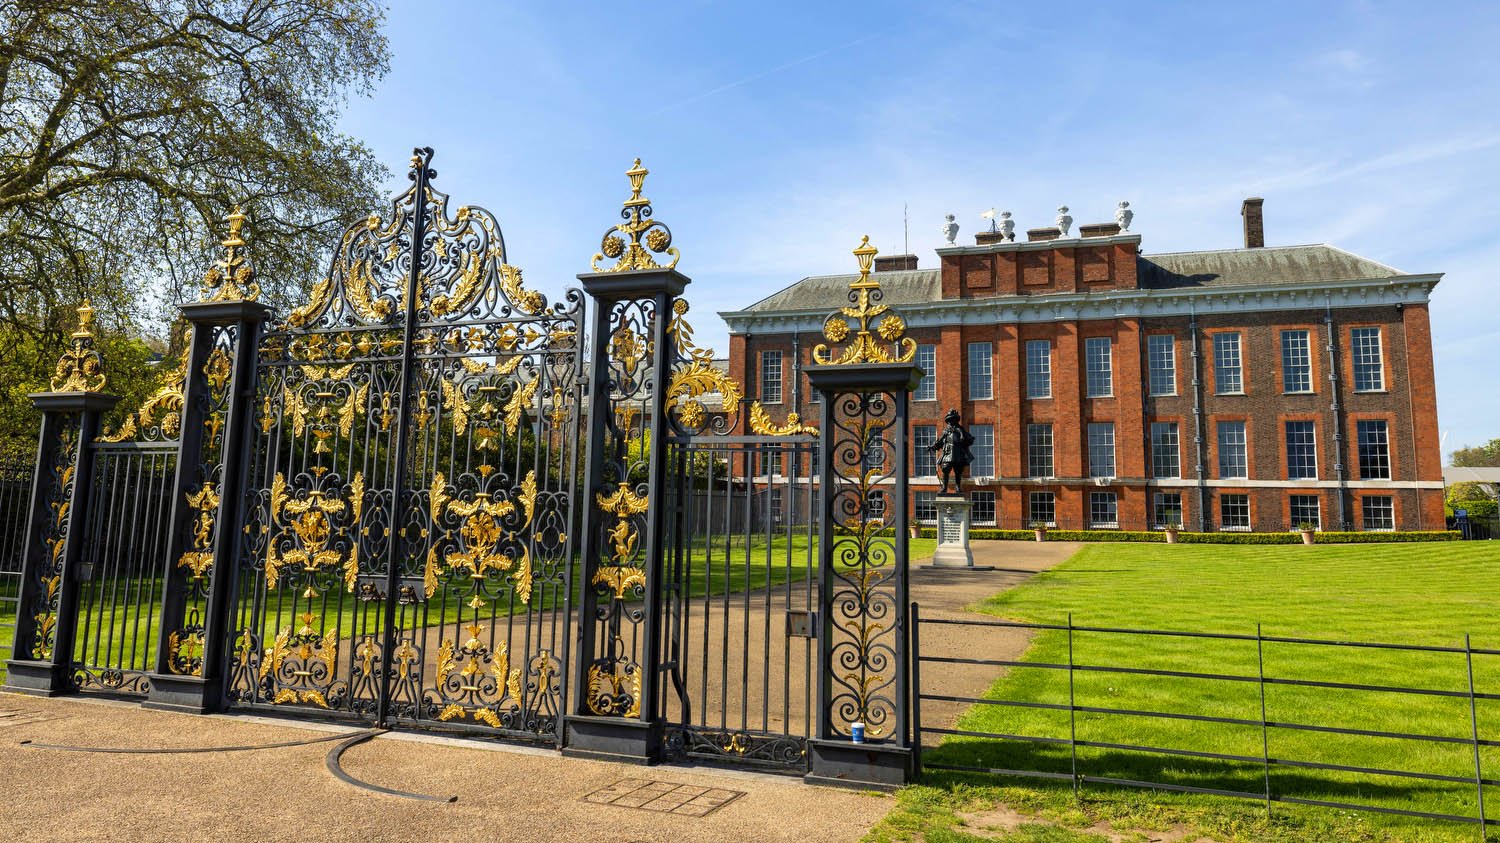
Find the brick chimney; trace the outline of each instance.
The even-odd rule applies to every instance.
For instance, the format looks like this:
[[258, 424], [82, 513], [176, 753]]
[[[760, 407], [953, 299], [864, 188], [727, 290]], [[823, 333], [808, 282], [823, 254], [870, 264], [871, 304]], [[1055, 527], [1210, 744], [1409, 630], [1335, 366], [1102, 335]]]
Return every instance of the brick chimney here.
[[1262, 207], [1264, 200], [1258, 196], [1244, 199], [1242, 207], [1242, 213], [1244, 228], [1244, 248], [1261, 248], [1265, 246]]
[[918, 266], [918, 257], [913, 254], [900, 254], [874, 258], [873, 271], [877, 273], [884, 272], [906, 270], [916, 270]]

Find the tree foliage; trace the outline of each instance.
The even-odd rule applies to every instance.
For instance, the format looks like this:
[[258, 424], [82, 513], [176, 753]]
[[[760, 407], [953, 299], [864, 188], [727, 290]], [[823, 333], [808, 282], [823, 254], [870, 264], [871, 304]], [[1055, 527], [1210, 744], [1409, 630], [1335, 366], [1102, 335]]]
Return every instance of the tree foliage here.
[[[388, 68], [389, 45], [380, 30], [384, 12], [375, 0], [0, 0], [0, 325], [29, 344], [23, 391], [41, 387], [63, 343], [73, 307], [85, 293], [93, 297], [104, 333], [140, 334], [170, 318], [172, 304], [196, 298], [196, 288], [222, 237], [222, 220], [236, 204], [243, 204], [260, 284], [270, 302], [284, 305], [315, 280], [340, 229], [374, 209], [385, 171], [362, 144], [336, 131], [337, 116], [348, 95], [366, 93]], [[124, 360], [106, 361], [120, 377]]]
[[1445, 503], [1450, 512], [1460, 509], [1467, 509], [1471, 518], [1484, 519], [1494, 517], [1497, 511], [1497, 501], [1488, 484], [1466, 481], [1453, 484], [1447, 488]]
[[1461, 467], [1500, 467], [1500, 437], [1478, 446], [1460, 448], [1451, 453], [1451, 465]]

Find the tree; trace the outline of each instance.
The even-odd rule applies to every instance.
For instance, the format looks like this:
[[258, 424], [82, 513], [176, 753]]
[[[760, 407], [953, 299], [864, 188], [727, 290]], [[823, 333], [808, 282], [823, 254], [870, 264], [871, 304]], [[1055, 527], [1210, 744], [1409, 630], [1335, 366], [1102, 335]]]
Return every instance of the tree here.
[[283, 306], [316, 278], [339, 230], [376, 207], [378, 186], [387, 174], [362, 144], [335, 131], [338, 110], [350, 93], [367, 93], [387, 69], [389, 53], [377, 0], [0, 0], [0, 325], [32, 338], [38, 363], [29, 380], [40, 387], [63, 344], [73, 306], [87, 293], [99, 310], [101, 331], [139, 337], [147, 325], [162, 325], [173, 303], [193, 299], [229, 210], [242, 203], [264, 298]]
[[1467, 481], [1454, 484], [1448, 487], [1444, 503], [1450, 512], [1460, 509], [1468, 510], [1470, 517], [1476, 519], [1486, 519], [1494, 517], [1500, 505], [1487, 484]]
[[1500, 467], [1500, 437], [1478, 446], [1460, 448], [1451, 453], [1451, 465], [1459, 467]]

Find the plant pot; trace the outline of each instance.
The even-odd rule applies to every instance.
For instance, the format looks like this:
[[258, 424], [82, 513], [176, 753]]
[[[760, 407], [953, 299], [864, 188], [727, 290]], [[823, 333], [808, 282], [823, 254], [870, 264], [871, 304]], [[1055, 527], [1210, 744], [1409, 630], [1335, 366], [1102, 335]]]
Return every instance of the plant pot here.
[[1312, 546], [1315, 542], [1315, 532], [1311, 530], [1300, 531], [1303, 544], [1307, 546]]
[[1046, 529], [1034, 529], [1035, 542], [1045, 542], [1047, 533]]
[[909, 529], [910, 538], [916, 539], [921, 538], [921, 527], [913, 524]]
[[1176, 529], [1169, 528], [1164, 530], [1165, 540], [1166, 544], [1177, 544], [1178, 542], [1179, 531]]

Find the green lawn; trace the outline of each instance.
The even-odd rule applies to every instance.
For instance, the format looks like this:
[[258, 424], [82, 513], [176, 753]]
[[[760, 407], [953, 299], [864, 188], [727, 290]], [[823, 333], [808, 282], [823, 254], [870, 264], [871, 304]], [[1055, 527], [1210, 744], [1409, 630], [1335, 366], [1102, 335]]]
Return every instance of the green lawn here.
[[[978, 606], [982, 612], [1018, 621], [1080, 625], [1239, 633], [1279, 636], [1458, 646], [1470, 632], [1474, 647], [1500, 649], [1495, 596], [1500, 590], [1500, 547], [1488, 542], [1335, 546], [1090, 545], [1059, 567]], [[910, 839], [914, 829], [932, 829], [926, 840], [966, 839], [955, 814], [1002, 800], [1077, 827], [1104, 818], [1152, 829], [1180, 820], [1220, 839], [1310, 841], [1343, 840], [1475, 840], [1475, 826], [1278, 804], [1269, 823], [1262, 803], [1085, 785], [1083, 801], [1075, 803], [1068, 784], [935, 773], [902, 795], [900, 808], [871, 835], [874, 840]], [[1471, 725], [1468, 699], [1268, 685], [1267, 719], [1288, 723], [1469, 737]], [[1469, 684], [1464, 654], [1418, 653], [1266, 643], [1263, 650], [1266, 676], [1466, 691]], [[1074, 673], [1077, 705], [1259, 719], [1258, 684], [1106, 673]], [[1472, 747], [1271, 728], [1266, 743], [1273, 758], [1473, 777]], [[1272, 766], [1271, 789], [1281, 795], [1475, 816], [1475, 785]], [[1074, 632], [1073, 659], [1079, 664], [1257, 676], [1257, 643]], [[1078, 739], [1260, 757], [1262, 728], [1138, 716], [1078, 713]], [[1265, 785], [1262, 765], [1157, 756], [1113, 749], [1079, 748], [1078, 765], [1082, 774], [1260, 792]], [[1069, 772], [1068, 746], [952, 737], [923, 755], [930, 762]], [[1067, 738], [1069, 712], [976, 705], [961, 720], [960, 729], [995, 733]], [[1025, 667], [1013, 669], [985, 695], [993, 699], [1068, 704], [1068, 673]], [[1025, 661], [1067, 663], [1068, 634], [1049, 631], [1036, 635]], [[1478, 692], [1500, 694], [1500, 656], [1475, 656], [1475, 680]], [[1478, 702], [1480, 738], [1500, 740], [1500, 700]], [[1500, 746], [1480, 753], [1486, 778], [1500, 778]], [[1486, 789], [1488, 817], [1500, 820], [1500, 786]], [[1033, 839], [1087, 840], [1065, 829]]]

